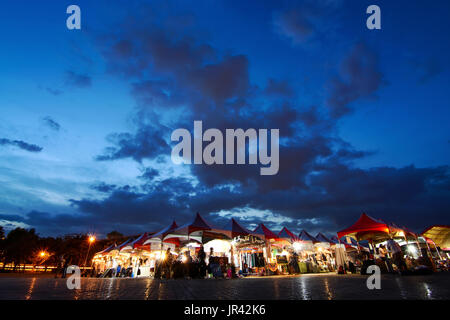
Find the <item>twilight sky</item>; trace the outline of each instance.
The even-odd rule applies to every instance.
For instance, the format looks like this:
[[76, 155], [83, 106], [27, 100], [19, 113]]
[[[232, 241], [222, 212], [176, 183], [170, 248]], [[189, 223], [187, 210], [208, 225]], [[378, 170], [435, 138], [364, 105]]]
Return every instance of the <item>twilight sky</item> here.
[[[3, 5], [0, 14], [0, 191], [0, 224], [8, 230], [16, 226], [33, 227], [42, 235], [57, 235], [76, 232], [104, 234], [114, 229], [126, 234], [155, 231], [175, 219], [180, 223], [189, 222], [197, 211], [220, 226], [233, 216], [249, 228], [261, 221], [277, 232], [284, 225], [296, 232], [305, 229], [312, 233], [320, 231], [330, 234], [353, 223], [362, 212], [420, 231], [432, 224], [450, 224], [450, 76], [450, 2], [337, 0], [271, 1], [196, 0], [192, 1], [35, 1], [16, 0]], [[259, 165], [172, 165], [170, 134], [176, 128], [193, 129], [193, 120], [203, 120], [203, 128], [280, 128], [280, 170], [276, 176], [259, 176]], [[373, 3], [381, 7], [382, 30], [367, 30], [365, 9]], [[82, 15], [81, 30], [67, 30], [66, 25], [66, 7], [71, 4], [80, 5]]]

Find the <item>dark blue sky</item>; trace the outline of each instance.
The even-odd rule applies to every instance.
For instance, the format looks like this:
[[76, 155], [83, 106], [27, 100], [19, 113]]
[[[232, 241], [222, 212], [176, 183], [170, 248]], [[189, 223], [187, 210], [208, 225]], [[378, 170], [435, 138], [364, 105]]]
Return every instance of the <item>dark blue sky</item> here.
[[[232, 215], [250, 227], [262, 220], [277, 231], [284, 225], [296, 231], [303, 229], [332, 233], [350, 224], [363, 212], [422, 231], [429, 224], [449, 224], [450, 198], [450, 110], [449, 55], [450, 5], [449, 1], [376, 1], [306, 0], [293, 1], [75, 1], [82, 11], [82, 29], [73, 31], [66, 28], [66, 7], [73, 3], [57, 1], [15, 1], [4, 4], [0, 13], [2, 48], [0, 53], [0, 224], [9, 229], [16, 226], [35, 227], [40, 234], [59, 234], [91, 231], [103, 234], [114, 229], [128, 234], [155, 230], [175, 219], [182, 223], [191, 219], [197, 210], [219, 225]], [[227, 128], [281, 128], [280, 174], [262, 178], [256, 166], [174, 166], [170, 159], [170, 133], [177, 128], [192, 128], [194, 120], [203, 120], [204, 127]], [[366, 29], [366, 7], [375, 3], [381, 7], [382, 30]]]

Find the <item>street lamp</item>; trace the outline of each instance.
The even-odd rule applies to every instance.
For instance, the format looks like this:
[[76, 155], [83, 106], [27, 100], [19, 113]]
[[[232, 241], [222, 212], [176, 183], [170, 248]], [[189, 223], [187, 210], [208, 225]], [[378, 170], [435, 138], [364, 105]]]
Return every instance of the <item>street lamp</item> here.
[[90, 235], [88, 238], [89, 245], [88, 248], [87, 252], [83, 266], [85, 268], [87, 260], [89, 254], [90, 248], [93, 242], [94, 243], [96, 239], [97, 238], [93, 235]]

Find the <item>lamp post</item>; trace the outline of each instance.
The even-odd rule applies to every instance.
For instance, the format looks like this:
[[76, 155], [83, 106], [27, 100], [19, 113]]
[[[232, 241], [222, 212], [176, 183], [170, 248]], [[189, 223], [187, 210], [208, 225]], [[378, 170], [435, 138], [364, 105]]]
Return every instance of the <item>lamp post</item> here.
[[87, 260], [89, 254], [90, 248], [93, 242], [95, 242], [96, 239], [95, 236], [91, 235], [92, 236], [89, 236], [88, 240], [89, 244], [87, 252], [83, 266], [85, 268]]

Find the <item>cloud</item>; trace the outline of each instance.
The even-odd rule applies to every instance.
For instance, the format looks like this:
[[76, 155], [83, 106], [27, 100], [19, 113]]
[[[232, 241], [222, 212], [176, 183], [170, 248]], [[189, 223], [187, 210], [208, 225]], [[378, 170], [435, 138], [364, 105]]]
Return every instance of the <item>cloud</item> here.
[[308, 13], [298, 9], [293, 9], [280, 13], [274, 18], [274, 23], [276, 27], [278, 32], [283, 35], [290, 39], [295, 45], [304, 41], [313, 34], [314, 30], [314, 26], [310, 19], [310, 15]]
[[329, 83], [329, 88], [330, 94], [327, 101], [327, 105], [332, 118], [339, 118], [351, 112], [351, 103], [362, 98], [370, 98], [380, 88], [383, 83], [383, 75], [379, 69], [377, 55], [363, 43], [359, 43], [352, 48], [350, 52], [341, 63], [340, 75], [332, 79]]
[[49, 116], [47, 116], [42, 119], [43, 123], [53, 130], [58, 131], [59, 131], [61, 127], [60, 124], [53, 119]]
[[52, 88], [48, 87], [47, 86], [46, 91], [55, 96], [58, 96], [62, 94], [64, 92], [61, 90]]
[[159, 176], [159, 171], [153, 168], [145, 168], [144, 172], [143, 173], [139, 178], [149, 181], [151, 181], [158, 176]]
[[433, 58], [430, 58], [424, 61], [416, 61], [412, 62], [413, 65], [419, 75], [418, 83], [420, 84], [424, 84], [431, 80], [438, 75], [444, 70], [443, 66], [437, 59]]
[[101, 182], [102, 183], [92, 185], [91, 188], [98, 191], [105, 193], [109, 193], [115, 190], [117, 186], [116, 185], [108, 184]]
[[279, 229], [282, 224], [297, 232], [304, 228], [312, 232], [335, 232], [353, 223], [362, 212], [421, 231], [427, 225], [447, 223], [448, 219], [446, 213], [450, 205], [450, 168], [446, 166], [430, 168], [418, 168], [411, 166], [400, 168], [382, 167], [363, 170], [330, 161], [314, 168], [314, 174], [309, 173], [303, 187], [293, 187], [285, 191], [273, 190], [263, 193], [251, 186], [242, 187], [220, 186], [210, 187], [192, 184], [189, 180], [181, 178], [171, 178], [146, 184], [147, 188], [125, 186], [108, 189], [107, 197], [103, 199], [89, 199], [71, 200], [73, 206], [80, 210], [80, 215], [51, 214], [40, 212], [31, 212], [24, 217], [0, 216], [1, 219], [23, 223], [37, 228], [39, 232], [61, 234], [61, 230], [79, 232], [90, 228], [105, 233], [113, 229], [130, 234], [147, 231], [155, 231], [176, 219], [180, 224], [191, 221], [195, 212], [200, 212], [209, 220], [217, 225], [223, 225], [226, 218], [233, 214], [243, 220], [244, 224], [248, 226], [262, 221], [267, 222], [269, 227]]
[[[157, 230], [175, 219], [180, 223], [191, 221], [197, 211], [219, 225], [231, 215], [244, 218], [247, 226], [267, 219], [269, 227], [278, 228], [283, 224], [297, 232], [304, 228], [311, 232], [334, 232], [351, 224], [365, 211], [375, 216], [419, 229], [426, 225], [448, 221], [450, 178], [448, 167], [419, 168], [412, 166], [397, 168], [387, 166], [365, 169], [355, 167], [354, 160], [370, 156], [374, 152], [356, 149], [338, 136], [338, 120], [353, 110], [355, 102], [374, 96], [383, 83], [383, 75], [379, 69], [377, 55], [364, 44], [356, 44], [342, 61], [338, 74], [327, 83], [328, 97], [326, 105], [299, 103], [293, 84], [289, 80], [268, 78], [262, 88], [252, 83], [249, 73], [250, 58], [232, 50], [221, 50], [212, 46], [213, 41], [204, 38], [201, 30], [195, 30], [195, 17], [190, 16], [187, 23], [153, 10], [142, 10], [111, 33], [99, 37], [98, 46], [110, 73], [130, 84], [130, 93], [137, 103], [130, 132], [114, 132], [107, 136], [108, 146], [95, 160], [112, 161], [127, 158], [135, 160], [141, 171], [134, 184], [97, 182], [90, 187], [101, 193], [69, 200], [78, 215], [58, 214], [32, 210], [22, 221], [48, 233], [56, 233], [85, 230], [90, 227], [106, 232], [115, 229], [128, 234]], [[249, 165], [193, 165], [182, 168], [183, 175], [161, 172], [147, 163], [153, 160], [162, 166], [169, 166], [170, 132], [175, 128], [192, 128], [193, 120], [203, 120], [204, 130], [208, 128], [279, 128], [281, 137], [279, 174], [275, 176], [259, 176], [259, 166]], [[276, 17], [278, 26], [291, 41], [301, 43], [318, 38], [328, 28], [317, 23], [328, 16], [314, 11], [314, 1], [306, 1], [311, 10], [288, 9]], [[331, 2], [321, 1], [318, 5], [333, 9]]]
[[33, 152], [38, 152], [42, 151], [43, 148], [37, 145], [28, 143], [21, 140], [12, 140], [4, 138], [0, 138], [0, 145], [6, 146], [9, 145], [14, 146], [26, 151]]
[[96, 156], [96, 160], [101, 161], [114, 160], [127, 158], [131, 158], [140, 163], [145, 158], [153, 158], [158, 156], [161, 154], [170, 154], [170, 149], [164, 137], [164, 133], [159, 129], [154, 128], [156, 127], [140, 124], [135, 134], [125, 133], [113, 133], [108, 136], [108, 141], [114, 145], [105, 149], [103, 154]]
[[76, 73], [72, 71], [66, 71], [65, 76], [65, 81], [66, 85], [67, 85], [80, 88], [86, 88], [91, 86], [92, 82], [92, 78], [86, 74], [82, 74]]
[[330, 32], [339, 22], [336, 18], [336, 9], [341, 6], [341, 1], [329, 0], [306, 0], [300, 3], [297, 3], [273, 14], [273, 24], [275, 32], [291, 41], [293, 45], [303, 45], [308, 42], [321, 40], [327, 32]]
[[285, 80], [280, 81], [270, 78], [264, 91], [266, 95], [272, 95], [286, 97], [292, 97], [294, 94], [294, 89], [291, 87], [289, 82]]

